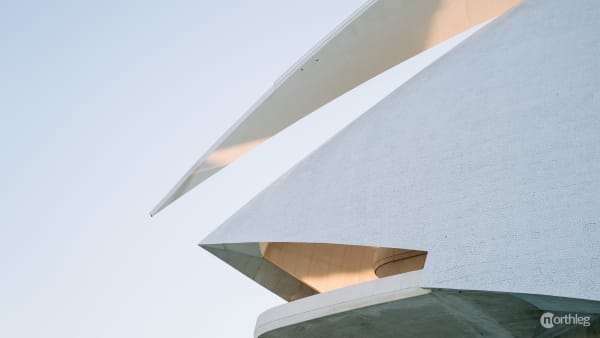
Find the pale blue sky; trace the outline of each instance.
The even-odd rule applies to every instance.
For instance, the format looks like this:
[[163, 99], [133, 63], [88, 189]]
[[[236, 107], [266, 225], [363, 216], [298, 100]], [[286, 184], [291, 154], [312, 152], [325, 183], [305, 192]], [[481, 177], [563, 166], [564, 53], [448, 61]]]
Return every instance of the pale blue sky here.
[[195, 245], [257, 192], [333, 134], [441, 53], [448, 45], [405, 63], [323, 108], [203, 184], [151, 220], [147, 213], [206, 149], [304, 53], [362, 4], [363, 0], [247, 1], [3, 1], [0, 5], [0, 143], [2, 158], [0, 181], [2, 189], [0, 235], [0, 337], [89, 337], [250, 337], [259, 312], [284, 302]]

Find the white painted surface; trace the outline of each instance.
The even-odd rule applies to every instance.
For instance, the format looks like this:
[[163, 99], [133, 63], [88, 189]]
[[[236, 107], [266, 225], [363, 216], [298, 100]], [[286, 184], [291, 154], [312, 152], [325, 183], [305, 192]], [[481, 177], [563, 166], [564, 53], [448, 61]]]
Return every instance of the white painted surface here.
[[188, 191], [278, 132], [349, 90], [415, 55], [500, 14], [517, 4], [521, 0], [370, 0], [304, 56], [287, 72], [209, 149], [152, 211], [152, 216]]
[[600, 96], [600, 64], [596, 61], [600, 51], [600, 4], [596, 1], [532, 0], [493, 22], [397, 90], [268, 188], [211, 234], [203, 243], [274, 242], [320, 242], [409, 248], [429, 251], [421, 285], [428, 287], [531, 293], [600, 300], [600, 241]]

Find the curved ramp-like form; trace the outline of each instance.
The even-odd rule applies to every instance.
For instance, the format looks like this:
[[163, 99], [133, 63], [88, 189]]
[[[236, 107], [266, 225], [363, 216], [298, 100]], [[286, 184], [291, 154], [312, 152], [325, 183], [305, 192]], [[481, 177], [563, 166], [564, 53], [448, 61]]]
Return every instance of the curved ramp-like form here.
[[153, 215], [203, 181], [267, 139], [318, 108], [362, 83], [415, 55], [466, 30], [505, 12], [521, 0], [372, 0], [367, 3], [308, 53], [276, 82], [272, 88], [233, 126], [210, 148], [150, 213]]
[[[254, 337], [267, 338], [326, 337], [331, 338], [363, 337], [392, 338], [408, 338], [421, 337], [436, 338], [459, 337], [495, 337], [499, 338], [514, 337], [600, 337], [600, 302], [578, 299], [526, 294], [442, 289], [425, 289], [414, 286], [418, 276], [408, 275], [382, 279], [307, 298], [273, 308], [261, 314], [257, 321]], [[566, 320], [558, 321], [562, 314], [567, 314]]]
[[600, 2], [593, 0], [570, 2], [559, 0], [533, 0], [526, 2], [479, 31], [390, 95], [260, 194], [205, 239], [201, 245], [240, 245], [234, 243], [322, 243], [418, 250], [428, 253], [419, 287], [527, 293], [600, 301], [600, 107]]

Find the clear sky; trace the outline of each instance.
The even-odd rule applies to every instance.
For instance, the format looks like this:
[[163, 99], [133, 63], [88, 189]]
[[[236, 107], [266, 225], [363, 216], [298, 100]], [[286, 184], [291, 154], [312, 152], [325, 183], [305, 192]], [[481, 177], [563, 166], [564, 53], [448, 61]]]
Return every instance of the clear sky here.
[[198, 247], [197, 243], [266, 185], [458, 40], [413, 59], [320, 109], [220, 173], [151, 219], [147, 214], [205, 150], [301, 56], [362, 4], [363, 0], [245, 1], [57, 1], [3, 0], [0, 5], [0, 148], [1, 152], [0, 295], [0, 337], [120, 338], [143, 337], [251, 337], [257, 315], [283, 301]]

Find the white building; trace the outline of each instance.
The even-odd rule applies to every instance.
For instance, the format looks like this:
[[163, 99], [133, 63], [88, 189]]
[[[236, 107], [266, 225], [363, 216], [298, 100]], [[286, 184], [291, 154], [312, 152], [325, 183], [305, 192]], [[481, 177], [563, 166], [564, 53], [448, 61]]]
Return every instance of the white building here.
[[489, 19], [500, 16], [403, 85], [266, 189], [201, 242], [201, 246], [290, 303], [267, 311], [258, 319], [255, 337], [511, 337], [600, 336], [600, 88], [600, 2], [596, 0], [420, 0], [381, 0], [368, 2], [294, 66], [196, 164], [155, 209], [155, 213], [269, 137], [347, 91], [428, 48]]

